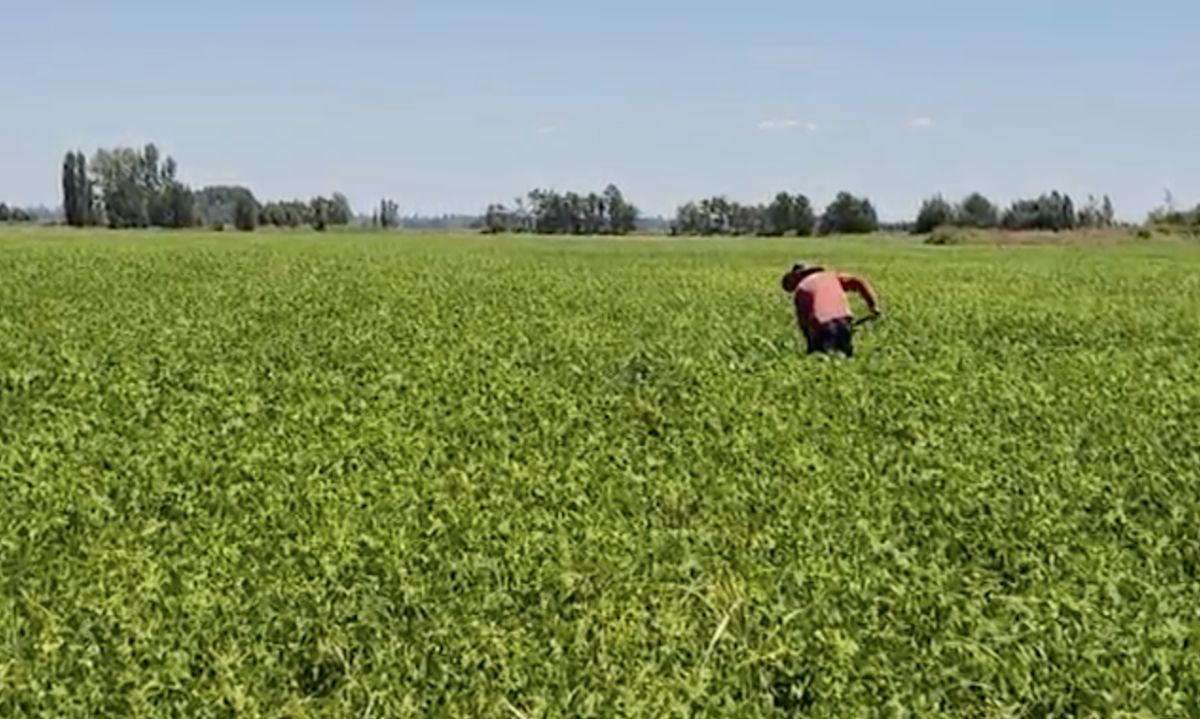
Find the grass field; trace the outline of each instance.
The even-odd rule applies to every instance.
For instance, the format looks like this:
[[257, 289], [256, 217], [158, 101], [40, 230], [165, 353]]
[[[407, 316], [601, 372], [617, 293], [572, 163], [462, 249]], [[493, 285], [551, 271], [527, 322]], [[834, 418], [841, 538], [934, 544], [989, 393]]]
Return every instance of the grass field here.
[[[0, 231], [0, 717], [164, 716], [377, 717], [1029, 717], [1200, 716], [1200, 248], [1180, 244], [1075, 248], [923, 247], [908, 241], [568, 241], [404, 236], [82, 234]], [[861, 333], [855, 362], [805, 358], [778, 277], [794, 258], [814, 258], [874, 279], [889, 315]]]

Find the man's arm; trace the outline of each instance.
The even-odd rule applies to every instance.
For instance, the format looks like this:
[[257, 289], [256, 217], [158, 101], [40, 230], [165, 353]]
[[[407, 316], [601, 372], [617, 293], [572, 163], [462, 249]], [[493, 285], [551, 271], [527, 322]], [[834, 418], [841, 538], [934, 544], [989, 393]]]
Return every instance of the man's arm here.
[[857, 293], [866, 303], [871, 313], [879, 314], [879, 304], [877, 296], [869, 283], [863, 279], [852, 275], [844, 274], [839, 276], [840, 283], [844, 290]]

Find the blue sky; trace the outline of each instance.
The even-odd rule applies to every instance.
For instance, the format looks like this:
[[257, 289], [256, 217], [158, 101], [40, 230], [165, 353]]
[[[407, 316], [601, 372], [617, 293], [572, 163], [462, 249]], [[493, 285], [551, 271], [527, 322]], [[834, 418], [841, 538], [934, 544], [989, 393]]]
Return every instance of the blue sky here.
[[476, 211], [536, 186], [598, 190], [612, 180], [648, 212], [668, 212], [685, 199], [721, 193], [740, 200], [765, 200], [777, 189], [804, 192], [823, 205], [839, 188], [871, 195], [885, 217], [909, 216], [930, 193], [985, 192], [998, 201], [1057, 187], [1078, 196], [1110, 192], [1122, 217], [1139, 218], [1171, 189], [1180, 204], [1200, 202], [1200, 45], [1200, 4], [1194, 0], [953, 2], [938, 0], [832, 2], [668, 0], [316, 1], [301, 0], [3, 0], [3, 102], [0, 118], [0, 199], [25, 204], [59, 202], [58, 169], [64, 150], [153, 141], [178, 159], [184, 179], [193, 184], [245, 182], [262, 198], [306, 197], [341, 189], [361, 211], [386, 194], [406, 212]]

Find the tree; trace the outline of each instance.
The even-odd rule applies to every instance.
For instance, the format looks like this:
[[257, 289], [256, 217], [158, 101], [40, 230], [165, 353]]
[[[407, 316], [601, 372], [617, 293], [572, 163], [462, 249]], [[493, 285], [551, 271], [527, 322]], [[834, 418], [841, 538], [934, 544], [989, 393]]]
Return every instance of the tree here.
[[795, 231], [797, 235], [802, 237], [810, 236], [814, 233], [817, 222], [811, 203], [808, 197], [802, 194], [797, 194], [792, 201], [792, 211], [791, 230]]
[[777, 194], [769, 205], [757, 204], [744, 204], [719, 196], [686, 203], [678, 208], [674, 219], [669, 225], [670, 234], [697, 235], [743, 235], [781, 236], [790, 232], [800, 235], [812, 235], [816, 222], [810, 202], [804, 195], [793, 196], [782, 192]]
[[155, 145], [151, 143], [140, 150], [124, 147], [98, 150], [93, 158], [90, 179], [82, 153], [64, 163], [64, 210], [69, 223], [91, 224], [96, 221], [92, 186], [98, 189], [107, 224], [114, 228], [146, 227], [150, 226], [174, 228], [193, 226], [196, 215], [194, 199], [190, 190], [177, 179], [178, 165], [172, 157], [163, 158]]
[[186, 186], [177, 179], [177, 164], [173, 158], [168, 156], [164, 162], [152, 196], [150, 215], [152, 224], [157, 226], [178, 229], [192, 227], [197, 224], [196, 198], [190, 187]]
[[504, 205], [500, 204], [493, 204], [488, 206], [484, 219], [484, 231], [490, 234], [497, 234], [511, 231], [510, 222], [510, 215]]
[[601, 195], [592, 192], [585, 195], [573, 191], [563, 194], [553, 190], [535, 189], [529, 192], [525, 199], [519, 198], [515, 201], [516, 209], [511, 211], [499, 204], [491, 205], [483, 220], [484, 227], [496, 231], [497, 223], [488, 224], [488, 214], [498, 220], [502, 210], [505, 231], [530, 231], [542, 234], [624, 234], [635, 231], [639, 210], [626, 200], [615, 185], [609, 185]]
[[377, 224], [384, 229], [395, 228], [399, 226], [399, 212], [397, 203], [389, 199], [385, 198], [381, 200], [377, 216]]
[[848, 192], [841, 192], [827, 208], [821, 219], [818, 230], [820, 235], [843, 234], [864, 234], [876, 231], [878, 227], [878, 219], [876, 211], [868, 199], [856, 197]]
[[[78, 189], [75, 183], [77, 174], [75, 162], [77, 157], [74, 152], [67, 152], [64, 158], [61, 176], [63, 199], [63, 206], [66, 222], [69, 226], [76, 227], [82, 226], [82, 221], [78, 214]], [[0, 221], [7, 221], [7, 207], [0, 206], [5, 210], [4, 216], [0, 217]]]
[[187, 186], [177, 182], [173, 182], [164, 189], [164, 226], [177, 229], [182, 229], [196, 226], [198, 219], [198, 215], [196, 210], [195, 195]]
[[625, 235], [635, 231], [639, 214], [638, 208], [626, 200], [621, 190], [614, 184], [609, 184], [605, 189], [603, 195], [604, 208], [607, 213], [607, 223], [606, 232], [615, 235]]
[[149, 223], [147, 192], [142, 181], [145, 160], [139, 152], [131, 148], [98, 149], [92, 160], [92, 173], [101, 198], [108, 224], [111, 228], [130, 228], [147, 227]]
[[938, 227], [947, 226], [955, 224], [957, 219], [955, 210], [940, 194], [924, 201], [919, 213], [912, 233], [917, 234], [928, 234]]
[[34, 212], [20, 207], [10, 206], [3, 202], [0, 202], [0, 223], [24, 223], [33, 222], [36, 218]]
[[796, 211], [794, 198], [786, 192], [779, 192], [766, 210], [766, 225], [765, 234], [772, 236], [782, 236], [793, 230]]
[[723, 235], [728, 233], [731, 224], [729, 215], [730, 211], [728, 200], [722, 196], [718, 196], [701, 201], [701, 209], [707, 208], [707, 225], [709, 234]]
[[235, 224], [235, 210], [240, 203], [257, 209], [259, 205], [252, 192], [247, 188], [240, 186], [228, 186], [222, 185], [205, 187], [195, 193], [195, 203], [196, 211], [201, 221], [208, 226], [217, 227], [222, 227]]
[[1069, 195], [1063, 194], [1060, 199], [1060, 211], [1055, 223], [1055, 231], [1061, 231], [1075, 229], [1077, 225], [1077, 217], [1073, 202]]
[[[77, 163], [77, 154], [69, 151], [65, 156], [62, 171], [63, 208], [66, 221], [69, 226], [76, 227], [84, 226], [83, 219], [79, 213], [80, 201], [80, 189], [77, 183], [78, 172]], [[7, 216], [0, 219], [0, 221], [7, 220]]]
[[353, 211], [349, 202], [345, 195], [336, 191], [327, 205], [328, 211], [328, 224], [334, 226], [344, 226], [349, 225], [353, 218]]
[[233, 223], [236, 229], [245, 232], [252, 232], [257, 228], [258, 222], [259, 208], [257, 204], [251, 196], [244, 195], [240, 195], [236, 198], [233, 210]]
[[816, 223], [816, 219], [809, 198], [802, 194], [793, 196], [781, 191], [768, 206], [761, 209], [763, 217], [761, 233], [768, 236], [782, 236], [793, 232], [799, 236], [812, 236]]
[[702, 234], [703, 226], [703, 214], [696, 202], [689, 202], [677, 208], [675, 219], [671, 225], [670, 234], [695, 235]]
[[62, 174], [63, 211], [66, 222], [69, 226], [80, 227], [95, 224], [96, 219], [95, 215], [92, 182], [88, 174], [87, 160], [82, 152], [67, 152], [64, 158]]
[[310, 201], [310, 221], [313, 228], [319, 232], [324, 232], [330, 224], [330, 219], [332, 212], [332, 201], [322, 196], [318, 196]]
[[1078, 221], [1071, 198], [1067, 195], [1055, 191], [1033, 199], [1016, 200], [1005, 213], [1000, 224], [1006, 229], [1014, 231], [1032, 230], [1059, 231], [1074, 229]]
[[[509, 216], [510, 231], [519, 232], [528, 232], [532, 230], [532, 220], [524, 197], [518, 197], [514, 199], [514, 208]], [[498, 206], [503, 208], [503, 204]]]
[[1087, 204], [1077, 211], [1077, 227], [1091, 229], [1112, 227], [1113, 221], [1114, 212], [1111, 201], [1106, 195], [1101, 203], [1096, 197], [1090, 195]]
[[[160, 155], [157, 147], [152, 143], [145, 146], [139, 158], [139, 167], [136, 181], [139, 191], [142, 195], [145, 208], [145, 226], [167, 227], [172, 226], [170, 221], [166, 195], [164, 188], [166, 171], [159, 171]], [[169, 181], [174, 182], [175, 163], [173, 159], [168, 158], [171, 176]]]
[[764, 233], [766, 228], [765, 215], [765, 208], [760, 205], [743, 205], [734, 201], [730, 206], [730, 229], [732, 234], [736, 236], [760, 234]]
[[269, 202], [263, 205], [259, 213], [259, 220], [261, 224], [284, 228], [295, 228], [303, 225], [310, 224], [311, 212], [309, 203], [297, 200], [278, 202]]
[[990, 229], [999, 226], [999, 212], [995, 205], [980, 193], [976, 192], [967, 196], [959, 205], [956, 224], [964, 227], [984, 229]]

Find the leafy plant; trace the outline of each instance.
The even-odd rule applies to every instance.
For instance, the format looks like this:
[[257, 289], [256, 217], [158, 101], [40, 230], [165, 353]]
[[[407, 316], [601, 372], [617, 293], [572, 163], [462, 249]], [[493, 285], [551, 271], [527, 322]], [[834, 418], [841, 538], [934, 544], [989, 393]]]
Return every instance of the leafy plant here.
[[933, 254], [912, 243], [808, 240], [804, 257], [870, 277], [883, 295], [888, 319], [859, 331], [854, 362], [806, 358], [775, 278], [795, 260], [795, 240], [622, 242], [351, 233], [331, 244], [314, 233], [255, 237], [0, 229], [0, 716], [514, 717], [1187, 716], [1199, 715], [1200, 457], [1196, 447], [1200, 321], [1197, 247], [1184, 243], [1095, 247], [965, 247]]

